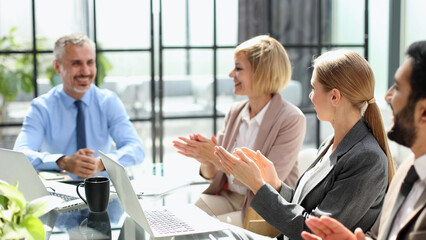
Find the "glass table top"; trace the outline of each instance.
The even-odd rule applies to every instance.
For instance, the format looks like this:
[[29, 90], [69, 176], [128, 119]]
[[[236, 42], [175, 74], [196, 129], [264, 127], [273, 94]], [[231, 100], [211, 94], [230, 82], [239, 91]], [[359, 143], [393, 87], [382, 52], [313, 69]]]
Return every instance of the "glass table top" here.
[[[46, 239], [143, 239], [151, 239], [148, 233], [144, 230], [124, 212], [119, 199], [117, 195], [112, 194], [110, 200], [107, 211], [102, 213], [91, 213], [87, 207], [69, 212], [61, 213], [53, 211], [43, 217], [42, 220], [47, 226], [54, 226], [52, 231], [46, 232]], [[200, 194], [207, 186], [206, 182], [205, 184], [194, 184], [182, 187], [167, 194], [159, 196], [154, 196], [142, 197], [143, 204], [154, 208], [165, 206], [175, 207], [184, 204], [192, 204], [198, 199]], [[205, 239], [209, 240], [218, 239], [242, 239], [229, 230], [214, 232], [192, 235], [188, 235], [161, 239]]]

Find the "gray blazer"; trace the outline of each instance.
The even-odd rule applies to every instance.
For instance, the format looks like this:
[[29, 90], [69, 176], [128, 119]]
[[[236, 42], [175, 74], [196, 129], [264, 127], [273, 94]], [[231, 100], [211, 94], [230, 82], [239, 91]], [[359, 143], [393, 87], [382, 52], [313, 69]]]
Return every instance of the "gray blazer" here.
[[[388, 183], [388, 167], [387, 158], [362, 118], [346, 135], [341, 142], [330, 156], [310, 179], [305, 184], [298, 199], [293, 199], [295, 190], [283, 183], [280, 193], [267, 184], [262, 187], [255, 196], [251, 205], [263, 218], [282, 233], [291, 239], [301, 239], [301, 232], [308, 229], [304, 221], [311, 215], [316, 216], [327, 215], [337, 219], [352, 231], [359, 226], [365, 231], [369, 230], [380, 213]], [[308, 169], [312, 168], [322, 157], [326, 153], [332, 142], [333, 138], [331, 137], [320, 146], [316, 160]]]

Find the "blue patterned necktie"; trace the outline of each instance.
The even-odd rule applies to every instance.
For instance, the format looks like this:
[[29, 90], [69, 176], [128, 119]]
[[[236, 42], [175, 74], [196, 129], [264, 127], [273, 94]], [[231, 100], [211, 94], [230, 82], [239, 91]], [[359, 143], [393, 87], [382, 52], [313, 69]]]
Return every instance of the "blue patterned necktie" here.
[[80, 100], [78, 100], [73, 103], [77, 106], [77, 118], [76, 125], [77, 145], [77, 150], [84, 148], [86, 148], [86, 144], [85, 125], [83, 107], [83, 102]]

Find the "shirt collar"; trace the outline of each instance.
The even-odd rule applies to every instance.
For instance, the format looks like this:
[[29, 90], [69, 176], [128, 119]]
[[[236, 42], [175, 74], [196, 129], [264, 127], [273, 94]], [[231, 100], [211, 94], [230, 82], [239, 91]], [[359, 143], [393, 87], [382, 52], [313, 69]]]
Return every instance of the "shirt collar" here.
[[419, 179], [421, 179], [421, 181], [426, 181], [426, 154], [423, 155], [419, 157], [420, 158], [415, 159], [414, 163], [415, 169], [418, 175], [419, 175]]
[[[71, 97], [64, 91], [63, 84], [62, 84], [58, 86], [58, 91], [63, 102], [66, 107], [70, 107], [73, 106], [76, 99], [75, 99]], [[90, 96], [92, 95], [92, 90], [93, 92], [94, 85], [92, 84], [89, 90], [89, 91], [86, 92], [80, 100], [86, 105], [89, 105]]]
[[[262, 109], [254, 118], [258, 125], [260, 125], [269, 106], [271, 101], [269, 101]], [[244, 108], [242, 112], [242, 119], [247, 122], [250, 121], [249, 108], [249, 104], [247, 104]]]

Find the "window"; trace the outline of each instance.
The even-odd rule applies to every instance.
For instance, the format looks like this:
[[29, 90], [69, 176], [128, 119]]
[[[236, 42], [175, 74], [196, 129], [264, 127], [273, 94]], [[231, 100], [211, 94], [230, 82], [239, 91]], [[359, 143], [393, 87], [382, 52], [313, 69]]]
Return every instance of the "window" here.
[[[12, 148], [31, 99], [49, 91], [55, 82], [50, 79], [53, 43], [60, 36], [74, 32], [84, 32], [97, 43], [97, 67], [105, 70], [105, 78], [100, 78], [101, 70], [98, 74], [97, 84], [102, 88], [111, 89], [119, 95], [142, 140], [146, 153], [146, 162], [165, 162], [169, 167], [162, 169], [163, 173], [183, 164], [189, 169], [197, 168], [197, 162], [178, 155], [170, 142], [178, 136], [187, 136], [193, 133], [200, 133], [209, 137], [217, 132], [223, 126], [223, 118], [232, 103], [240, 98], [233, 95], [233, 83], [228, 75], [233, 67], [233, 50], [239, 42], [251, 36], [242, 34], [244, 24], [250, 25], [254, 18], [245, 18], [239, 0], [124, 0], [118, 3], [112, 0], [80, 0], [60, 2], [53, 0], [18, 0], [14, 1], [0, 0], [0, 37], [7, 36], [10, 29], [17, 28], [12, 33], [19, 45], [8, 48], [0, 47], [0, 59], [8, 58], [8, 66], [16, 65], [20, 61], [27, 61], [26, 70], [30, 72], [33, 88], [26, 92], [19, 85], [17, 96], [6, 104], [3, 121], [0, 125], [1, 136], [0, 147]], [[259, 34], [270, 34], [281, 41], [292, 59], [295, 84], [300, 87], [300, 106], [306, 113], [309, 129], [325, 129], [320, 131], [310, 131], [305, 140], [306, 145], [316, 146], [328, 133], [327, 128], [319, 124], [308, 97], [312, 57], [330, 49], [341, 47], [351, 48], [367, 56], [368, 30], [368, 19], [365, 15], [370, 5], [369, 1], [303, 0], [297, 1], [267, 1], [260, 18], [264, 24]], [[16, 12], [23, 12], [22, 17], [16, 17]], [[199, 170], [187, 170], [196, 175]]]

